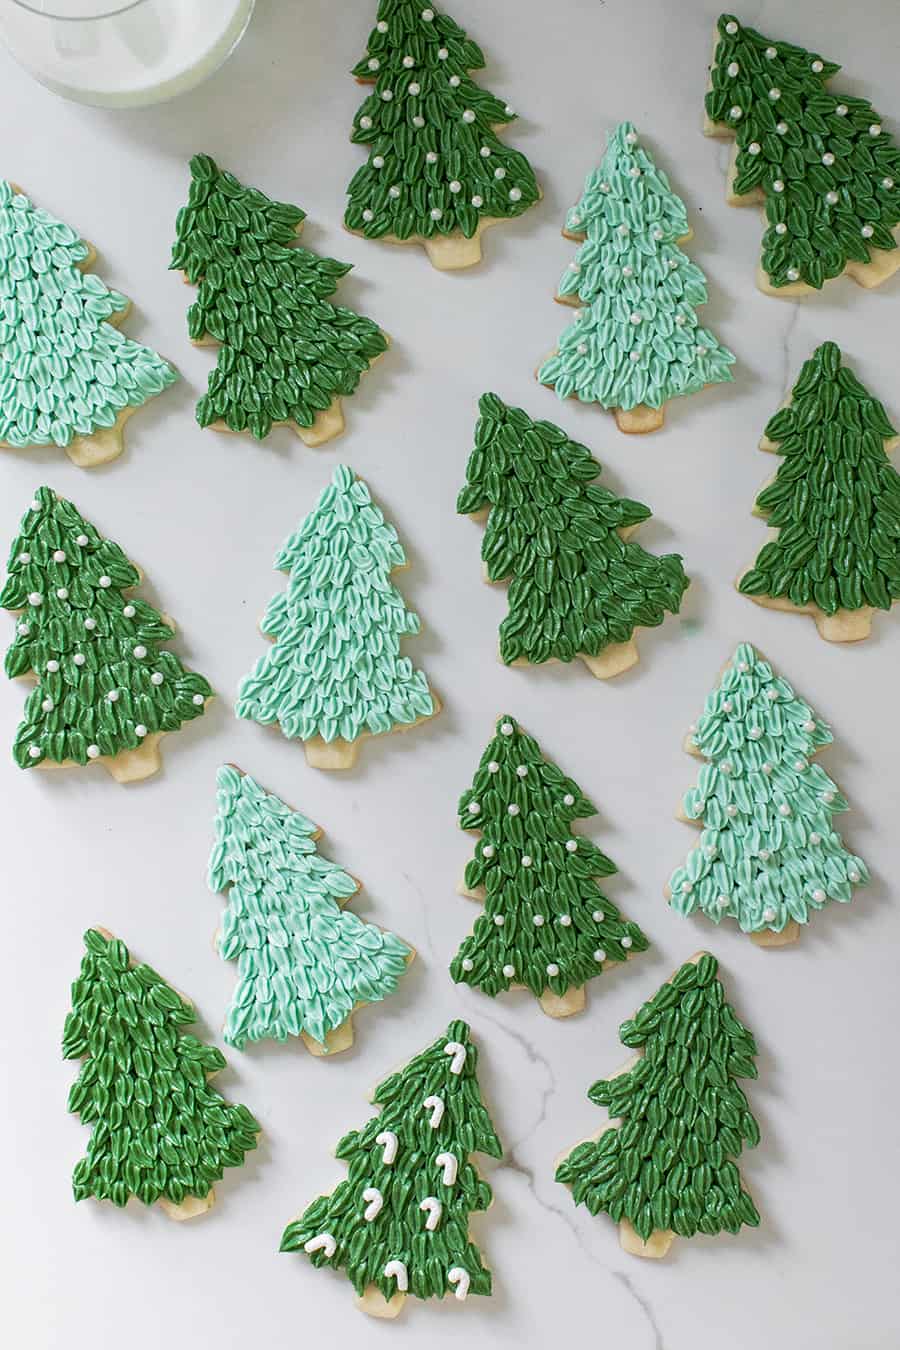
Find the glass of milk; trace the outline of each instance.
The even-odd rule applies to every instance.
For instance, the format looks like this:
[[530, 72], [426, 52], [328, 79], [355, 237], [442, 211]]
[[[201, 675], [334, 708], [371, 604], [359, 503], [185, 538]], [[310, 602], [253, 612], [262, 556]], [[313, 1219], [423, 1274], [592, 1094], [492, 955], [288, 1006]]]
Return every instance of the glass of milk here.
[[242, 37], [251, 18], [255, 0], [0, 0], [0, 37], [16, 60], [49, 89], [64, 97], [99, 106], [120, 107], [144, 105], [168, 99], [198, 84], [223, 63]]

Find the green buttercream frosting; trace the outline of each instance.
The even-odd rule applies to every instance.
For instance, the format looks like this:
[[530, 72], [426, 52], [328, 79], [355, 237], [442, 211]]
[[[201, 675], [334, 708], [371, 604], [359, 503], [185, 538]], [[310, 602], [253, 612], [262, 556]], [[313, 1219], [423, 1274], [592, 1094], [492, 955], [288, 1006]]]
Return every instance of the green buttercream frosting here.
[[683, 1237], [739, 1231], [742, 1225], [758, 1226], [760, 1218], [733, 1159], [759, 1142], [759, 1130], [738, 1079], [757, 1077], [755, 1041], [726, 1001], [715, 958], [703, 953], [696, 963], [686, 963], [620, 1030], [620, 1040], [640, 1056], [631, 1070], [592, 1085], [588, 1099], [605, 1108], [619, 1126], [605, 1129], [598, 1139], [579, 1144], [557, 1168], [555, 1179], [571, 1187], [576, 1204], [584, 1204], [593, 1216], [604, 1210], [616, 1222], [627, 1219], [645, 1242], [654, 1230], [672, 1231]]
[[8, 677], [36, 676], [13, 747], [14, 760], [24, 769], [44, 761], [85, 763], [95, 758], [137, 748], [147, 734], [175, 731], [185, 722], [201, 715], [212, 690], [204, 677], [186, 669], [175, 655], [161, 646], [172, 639], [172, 629], [147, 601], [124, 594], [140, 583], [141, 575], [116, 543], [104, 538], [70, 503], [45, 486], [37, 490], [10, 551], [7, 579], [0, 595], [0, 606], [18, 614], [16, 637], [6, 652], [5, 669]]
[[524, 984], [538, 998], [547, 988], [559, 996], [602, 973], [604, 963], [624, 961], [629, 954], [646, 950], [649, 943], [638, 925], [626, 920], [598, 886], [595, 878], [613, 875], [617, 868], [590, 840], [572, 830], [573, 821], [595, 815], [596, 809], [576, 783], [543, 757], [537, 742], [506, 715], [498, 720], [495, 735], [483, 754], [472, 785], [460, 799], [457, 816], [462, 829], [481, 831], [475, 854], [466, 866], [464, 882], [468, 892], [483, 888], [486, 907], [451, 963], [450, 972], [456, 983], [467, 983], [491, 995]]
[[334, 1153], [348, 1165], [349, 1175], [330, 1195], [318, 1197], [283, 1233], [281, 1251], [305, 1251], [314, 1266], [342, 1267], [359, 1295], [373, 1283], [387, 1300], [399, 1291], [421, 1299], [448, 1295], [491, 1294], [491, 1275], [468, 1231], [469, 1214], [489, 1208], [493, 1193], [469, 1159], [475, 1151], [500, 1159], [503, 1150], [481, 1098], [477, 1077], [477, 1051], [465, 1022], [453, 1021], [444, 1035], [379, 1085], [371, 1099], [381, 1110], [367, 1125], [344, 1136]]
[[86, 1155], [75, 1167], [72, 1184], [76, 1201], [92, 1196], [123, 1207], [132, 1195], [148, 1205], [164, 1198], [178, 1206], [189, 1196], [204, 1198], [227, 1167], [241, 1166], [246, 1153], [255, 1148], [260, 1125], [245, 1106], [226, 1102], [207, 1080], [226, 1065], [221, 1052], [181, 1029], [196, 1021], [192, 1006], [146, 964], [132, 964], [125, 944], [91, 929], [84, 936], [86, 950], [78, 979], [72, 984], [72, 1008], [65, 1020], [63, 1056], [85, 1060], [69, 1095], [68, 1109], [93, 1128]]
[[545, 421], [533, 421], [523, 410], [505, 405], [494, 393], [481, 396], [473, 450], [467, 465], [467, 483], [458, 496], [457, 512], [470, 515], [491, 507], [481, 551], [490, 582], [511, 578], [508, 614], [500, 626], [500, 655], [507, 665], [522, 658], [536, 664], [552, 659], [570, 661], [580, 654], [596, 656], [609, 644], [628, 642], [637, 627], [659, 626], [666, 612], [678, 612], [687, 582], [680, 555], [652, 556], [634, 541], [624, 541], [618, 531], [647, 519], [651, 513], [645, 505], [617, 496], [593, 482], [602, 470], [585, 446], [570, 440], [558, 426]]
[[849, 262], [869, 263], [873, 249], [888, 250], [897, 247], [891, 230], [900, 222], [900, 155], [868, 99], [828, 93], [825, 86], [841, 67], [799, 46], [771, 40], [727, 14], [721, 16], [706, 108], [710, 120], [728, 127], [736, 136], [737, 154], [733, 193], [743, 196], [758, 188], [764, 193], [767, 224], [762, 247], [762, 266], [773, 288], [800, 281], [816, 288], [841, 273]]
[[275, 567], [289, 574], [287, 590], [275, 596], [267, 609], [260, 629], [275, 642], [239, 685], [236, 715], [266, 724], [277, 722], [287, 738], [354, 741], [363, 733], [380, 734], [432, 715], [436, 707], [425, 675], [399, 654], [402, 636], [419, 632], [419, 617], [408, 609], [390, 578], [391, 571], [407, 562], [396, 532], [372, 501], [368, 488], [347, 466], [338, 466], [317, 504], [276, 556]]
[[258, 440], [267, 436], [273, 424], [292, 421], [305, 428], [338, 397], [352, 394], [371, 362], [387, 348], [387, 339], [374, 322], [328, 300], [352, 265], [317, 256], [296, 244], [297, 229], [305, 213], [295, 206], [271, 200], [256, 189], [244, 187], [232, 174], [220, 170], [208, 155], [195, 155], [190, 163], [192, 178], [187, 206], [179, 210], [170, 267], [183, 271], [190, 282], [199, 285], [198, 298], [188, 311], [188, 330], [192, 340], [213, 339], [220, 345], [216, 367], [209, 377], [207, 392], [196, 408], [201, 427], [219, 421], [232, 431], [250, 431]]
[[226, 1015], [224, 1041], [241, 1049], [248, 1042], [269, 1038], [281, 1041], [304, 1032], [323, 1045], [327, 1034], [346, 1021], [357, 1003], [379, 1001], [394, 992], [411, 953], [400, 939], [340, 908], [358, 889], [357, 882], [339, 867], [319, 856], [316, 848], [317, 826], [234, 768], [224, 765], [217, 773], [216, 837], [209, 864], [209, 885], [215, 891], [227, 890], [227, 905], [218, 944], [223, 959], [238, 961], [238, 983]]
[[345, 224], [373, 239], [388, 234], [404, 239], [458, 233], [473, 237], [481, 219], [517, 217], [541, 196], [531, 166], [523, 154], [503, 144], [494, 129], [516, 119], [512, 108], [474, 82], [468, 72], [486, 65], [481, 50], [452, 19], [418, 0], [379, 0], [376, 25], [369, 36], [366, 54], [352, 70], [358, 80], [374, 85], [355, 116], [351, 140], [368, 147], [369, 157], [350, 182]]
[[177, 373], [155, 352], [125, 336], [106, 320], [128, 309], [128, 299], [82, 269], [91, 251], [70, 227], [36, 206], [6, 180], [0, 180], [0, 441], [15, 448], [55, 444], [64, 448], [79, 436], [89, 437], [98, 429], [112, 427], [125, 407], [136, 408], [174, 382]]
[[833, 781], [811, 757], [833, 739], [830, 729], [749, 644], [739, 645], [691, 734], [693, 747], [707, 760], [694, 787], [683, 798], [683, 813], [704, 826], [699, 841], [670, 879], [671, 906], [683, 916], [699, 910], [715, 922], [734, 918], [744, 932], [781, 931], [791, 919], [805, 925], [812, 911], [821, 909], [830, 901], [850, 902], [853, 887], [869, 880], [865, 862], [847, 851], [831, 819], [848, 805]]
[[753, 567], [740, 578], [739, 591], [751, 596], [785, 597], [798, 606], [814, 603], [827, 614], [869, 606], [887, 610], [900, 596], [900, 477], [886, 456], [884, 442], [896, 435], [880, 402], [872, 397], [851, 371], [841, 365], [841, 351], [832, 341], [821, 345], [803, 367], [786, 406], [771, 418], [764, 433], [784, 459], [773, 480], [757, 497], [756, 508], [778, 535], [763, 546]]
[[673, 397], [696, 392], [708, 384], [732, 380], [733, 354], [708, 330], [698, 325], [695, 309], [708, 300], [704, 274], [674, 242], [689, 230], [685, 205], [639, 142], [633, 124], [624, 121], [612, 131], [601, 166], [588, 175], [581, 199], [567, 215], [566, 231], [585, 240], [559, 282], [559, 297], [578, 300], [582, 306], [559, 339], [558, 349], [539, 367], [538, 380], [553, 387], [561, 399], [576, 395], [581, 401], [629, 410], [640, 404], [658, 408]]

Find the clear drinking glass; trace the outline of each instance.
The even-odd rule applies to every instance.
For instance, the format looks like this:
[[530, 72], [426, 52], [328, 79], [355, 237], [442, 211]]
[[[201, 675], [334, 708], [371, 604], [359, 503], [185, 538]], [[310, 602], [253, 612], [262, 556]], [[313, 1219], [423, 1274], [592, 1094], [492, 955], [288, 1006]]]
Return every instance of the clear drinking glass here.
[[198, 84], [223, 63], [242, 37], [251, 18], [255, 0], [0, 0], [0, 37], [16, 60], [46, 86], [63, 97], [100, 106], [139, 106], [168, 99]]

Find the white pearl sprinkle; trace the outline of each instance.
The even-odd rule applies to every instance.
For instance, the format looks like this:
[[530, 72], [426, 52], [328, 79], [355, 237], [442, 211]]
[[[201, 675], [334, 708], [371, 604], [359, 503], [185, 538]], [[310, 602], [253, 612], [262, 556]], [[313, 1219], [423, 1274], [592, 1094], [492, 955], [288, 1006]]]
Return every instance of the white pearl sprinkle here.
[[822, 155], [821, 160], [822, 164], [829, 167], [835, 163], [835, 155], [831, 152], [826, 152]]
[[656, 228], [653, 232], [653, 236], [654, 240], [661, 241], [664, 236], [664, 231], [660, 228]]
[[508, 722], [504, 722], [500, 727], [501, 734], [505, 736], [509, 736], [513, 734], [514, 728], [512, 724]]
[[392, 185], [388, 190], [388, 194], [392, 199], [396, 199], [400, 197], [401, 193], [400, 187], [396, 185]]
[[380, 155], [375, 155], [371, 161], [373, 166], [377, 169], [383, 168], [385, 162], [384, 157]]
[[739, 74], [740, 68], [738, 62], [731, 62], [727, 68], [727, 73], [729, 77], [734, 78]]
[[481, 808], [479, 803], [476, 801], [471, 801], [468, 806], [468, 810], [470, 814], [476, 814], [480, 813]]
[[641, 357], [641, 352], [637, 349], [633, 349], [629, 354], [630, 359], [635, 362], [639, 361]]
[[528, 769], [527, 765], [521, 764], [516, 767], [516, 773], [518, 777], [522, 778], [526, 777], [528, 773]]
[[516, 816], [520, 814], [520, 810], [519, 806], [515, 803], [509, 804], [507, 809], [510, 816]]
[[578, 846], [578, 842], [574, 838], [570, 838], [570, 839], [566, 841], [565, 847], [568, 852], [573, 852], [577, 851]]
[[532, 864], [532, 860], [531, 856], [526, 854], [522, 856], [521, 861], [522, 866], [526, 868], [530, 868]]
[[43, 598], [41, 594], [35, 591], [30, 593], [28, 598], [30, 604], [34, 607], [40, 606], [43, 602]]
[[368, 61], [368, 69], [373, 71], [377, 71], [380, 67], [380, 61], [376, 58], [370, 58]]
[[454, 75], [450, 77], [448, 82], [451, 87], [455, 88], [459, 86], [461, 82], [459, 75]]
[[857, 869], [853, 869], [848, 871], [847, 875], [849, 880], [854, 883], [858, 882], [860, 879], [860, 874]]
[[136, 724], [134, 730], [135, 730], [135, 734], [139, 739], [143, 739], [148, 734], [148, 730], [146, 726], [142, 724]]
[[881, 134], [882, 127], [880, 123], [874, 123], [869, 126], [868, 130], [870, 136], [875, 137]]
[[142, 645], [138, 645], [133, 648], [133, 655], [140, 660], [147, 656], [147, 648]]
[[894, 180], [890, 177], [883, 177], [881, 185], [884, 189], [889, 190], [893, 189], [894, 185]]
[[812, 897], [817, 903], [821, 903], [825, 901], [826, 897], [825, 891], [821, 889], [815, 889], [812, 893]]
[[68, 588], [61, 587], [56, 589], [56, 594], [57, 598], [62, 599], [67, 599], [69, 594]]
[[632, 178], [636, 178], [641, 176], [641, 172], [640, 167], [634, 166], [629, 169], [629, 174]]
[[49, 659], [46, 664], [46, 669], [51, 673], [55, 673], [59, 671], [60, 667], [59, 662], [54, 659]]
[[761, 151], [761, 147], [759, 143], [754, 141], [749, 144], [748, 149], [749, 154], [754, 155], [758, 155]]
[[377, 30], [381, 33], [386, 33], [388, 30], [388, 25], [386, 21], [382, 20], [376, 24]]
[[768, 96], [771, 101], [777, 101], [781, 96], [781, 89], [774, 87], [768, 91]]
[[603, 922], [605, 917], [604, 912], [598, 909], [593, 912], [592, 916], [593, 920], [599, 924]]
[[363, 129], [370, 129], [373, 125], [371, 116], [362, 116], [360, 119], [360, 127]]
[[821, 73], [824, 68], [823, 63], [820, 59], [815, 59], [811, 64], [811, 70], [815, 73]]
[[625, 136], [625, 140], [628, 145], [634, 145], [637, 141], [637, 133], [633, 131], [629, 131]]
[[421, 16], [424, 22], [431, 22], [434, 18], [434, 11], [429, 8], [425, 8], [422, 12]]
[[471, 110], [468, 109], [463, 112], [462, 116], [462, 120], [467, 123], [472, 123], [475, 119], [475, 113]]
[[97, 580], [100, 587], [105, 589], [110, 587], [112, 583], [111, 578], [107, 575], [103, 575]]
[[462, 969], [468, 973], [472, 971], [474, 962], [469, 958], [464, 958], [461, 963]]
[[499, 772], [499, 763], [495, 760], [493, 760], [488, 763], [487, 768], [489, 773], [493, 774]]
[[726, 33], [730, 35], [735, 35], [738, 31], [738, 23], [732, 20], [726, 24]]
[[41, 754], [41, 750], [40, 746], [36, 745], [29, 746], [29, 756], [32, 758], [38, 758]]
[[786, 274], [788, 281], [795, 281], [799, 279], [799, 273], [798, 269], [794, 268], [789, 268]]
[[788, 123], [784, 121], [780, 121], [780, 122], [776, 124], [776, 132], [780, 135], [785, 135], [788, 130]]
[[771, 763], [764, 763], [762, 767], [763, 774], [769, 775], [773, 772], [773, 767]]
[[847, 115], [849, 110], [847, 105], [839, 104], [835, 109], [836, 115], [842, 117]]
[[775, 226], [775, 232], [779, 235], [783, 235], [787, 233], [788, 228], [786, 222], [778, 222]]
[[423, 116], [416, 114], [412, 120], [413, 126], [419, 129], [423, 128], [425, 125], [425, 120]]
[[533, 925], [537, 927], [543, 926], [544, 922], [544, 918], [542, 914], [537, 914], [533, 916]]
[[483, 199], [480, 195], [476, 195], [471, 198], [471, 203], [473, 207], [480, 208], [483, 204]]
[[494, 857], [495, 850], [493, 845], [488, 844], [483, 847], [482, 852], [483, 857], [490, 858]]
[[66, 555], [63, 549], [58, 549], [53, 552], [53, 560], [59, 563], [66, 561]]
[[38, 499], [34, 497], [30, 504], [30, 509], [33, 511], [38, 511], [40, 508], [40, 503]]
[[449, 184], [449, 189], [451, 193], [455, 194], [461, 191], [462, 184], [457, 180], [452, 180]]
[[786, 803], [782, 803], [778, 808], [779, 814], [783, 817], [788, 817], [792, 814], [790, 805]]
[[623, 236], [629, 235], [629, 228], [628, 224], [624, 222], [618, 226], [618, 233]]
[[505, 917], [501, 914], [496, 914], [493, 919], [494, 924], [499, 927], [503, 926], [505, 922]]
[[411, 82], [407, 89], [410, 96], [414, 97], [419, 95], [421, 91], [421, 86], [416, 82]]
[[766, 907], [763, 912], [763, 920], [767, 923], [772, 923], [776, 917], [776, 911], [771, 907]]
[[505, 978], [509, 979], [514, 977], [515, 973], [515, 969], [513, 965], [507, 964], [502, 967], [502, 972]]
[[413, 67], [415, 64], [414, 58], [410, 55], [405, 55], [402, 59], [402, 63], [404, 67], [408, 69]]
[[494, 178], [498, 180], [504, 179], [506, 175], [506, 171], [503, 167], [499, 167], [494, 170]]
[[751, 740], [760, 740], [764, 734], [762, 728], [756, 727], [752, 727], [748, 733]]
[[365, 208], [362, 213], [362, 219], [367, 223], [372, 221], [374, 217], [374, 213], [371, 209]]
[[575, 804], [575, 799], [574, 795], [570, 793], [566, 793], [563, 798], [563, 804], [570, 807]]
[[83, 653], [78, 652], [73, 657], [73, 661], [75, 665], [80, 667], [85, 664], [86, 659]]
[[561, 926], [566, 927], [571, 926], [572, 921], [570, 916], [567, 914], [565, 914], [560, 916], [558, 921]]
[[601, 963], [605, 961], [607, 955], [605, 949], [599, 948], [594, 951], [593, 955], [595, 962]]
[[393, 99], [393, 91], [389, 89], [384, 89], [381, 94], [382, 101], [388, 102]]
[[522, 196], [522, 191], [518, 188], [512, 188], [509, 193], [509, 199], [514, 202], [516, 202], [520, 200]]
[[444, 48], [439, 48], [437, 55], [439, 60], [444, 60], [448, 59], [449, 53], [448, 49]]
[[729, 817], [734, 818], [737, 814], [737, 807], [733, 803], [729, 803], [726, 807], [726, 813]]
[[742, 115], [742, 108], [738, 105], [733, 105], [729, 111], [729, 116], [731, 120], [739, 120]]
[[874, 234], [874, 230], [872, 226], [867, 224], [862, 227], [861, 231], [861, 235], [865, 238], [870, 238]]
[[437, 163], [439, 156], [434, 150], [426, 152], [425, 158], [427, 163]]
[[30, 632], [30, 628], [28, 624], [21, 621], [17, 626], [17, 631], [20, 636], [28, 636]]
[[162, 673], [157, 671], [151, 674], [151, 683], [157, 686], [161, 685], [164, 681], [164, 677]]
[[625, 950], [630, 949], [633, 944], [633, 940], [630, 936], [626, 935], [621, 938], [621, 945]]
[[816, 832], [812, 832], [809, 836], [809, 843], [814, 846], [821, 844], [821, 835]]
[[629, 277], [633, 275], [633, 268], [627, 264], [623, 266], [622, 271], [623, 276]]
[[554, 963], [549, 963], [546, 968], [546, 973], [550, 978], [554, 978], [559, 975], [559, 967]]
[[784, 189], [784, 184], [783, 180], [778, 179], [773, 182], [773, 190], [777, 193], [781, 193]]
[[631, 313], [630, 317], [630, 321], [632, 325], [640, 324], [642, 320], [642, 316], [640, 312], [635, 311]]
[[777, 55], [777, 49], [772, 46], [768, 46], [765, 51], [765, 55], [767, 59], [774, 59]]
[[96, 744], [92, 744], [87, 747], [87, 754], [89, 758], [97, 758], [100, 754], [100, 749]]
[[108, 701], [113, 702], [117, 702], [119, 698], [119, 692], [117, 689], [113, 689], [107, 692], [107, 697]]
[[49, 697], [46, 697], [41, 704], [42, 710], [46, 712], [52, 711], [54, 706], [53, 700]]
[[730, 903], [730, 898], [726, 895], [723, 894], [717, 897], [717, 907], [721, 910], [726, 910]]
[[703, 344], [698, 344], [695, 349], [698, 356], [704, 356], [708, 354], [708, 349]]

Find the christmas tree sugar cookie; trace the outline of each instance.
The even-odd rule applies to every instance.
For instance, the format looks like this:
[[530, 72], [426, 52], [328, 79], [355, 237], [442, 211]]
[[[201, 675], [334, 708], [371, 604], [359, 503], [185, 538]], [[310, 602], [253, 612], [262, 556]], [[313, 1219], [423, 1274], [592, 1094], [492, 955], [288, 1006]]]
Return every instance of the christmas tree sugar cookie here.
[[481, 396], [473, 450], [467, 465], [467, 483], [458, 496], [457, 511], [487, 522], [481, 553], [488, 582], [509, 581], [509, 613], [500, 626], [500, 658], [507, 665], [539, 664], [551, 660], [570, 662], [578, 655], [596, 678], [608, 679], [632, 667], [637, 661], [636, 631], [661, 624], [666, 612], [677, 613], [688, 582], [679, 554], [653, 556], [629, 537], [651, 513], [646, 505], [617, 496], [594, 482], [602, 469], [584, 445], [571, 441], [559, 427], [547, 421], [533, 421], [523, 410], [505, 405], [494, 393]]
[[685, 795], [678, 818], [702, 825], [700, 840], [671, 878], [665, 892], [673, 908], [683, 916], [699, 911], [716, 923], [732, 918], [759, 946], [782, 946], [795, 940], [813, 913], [832, 901], [850, 902], [853, 888], [869, 880], [865, 863], [846, 849], [831, 817], [849, 806], [834, 782], [812, 758], [834, 739], [830, 729], [749, 644], [741, 644], [705, 703], [704, 712], [684, 743], [688, 752], [707, 761], [694, 788]]
[[35, 681], [13, 744], [13, 758], [21, 768], [80, 765], [98, 760], [119, 783], [147, 778], [161, 767], [159, 744], [161, 737], [202, 714], [213, 692], [204, 677], [186, 669], [176, 655], [161, 646], [174, 636], [175, 623], [132, 592], [143, 576], [115, 542], [104, 538], [70, 503], [44, 486], [36, 492], [10, 550], [6, 582], [0, 594], [0, 606], [17, 615], [16, 634], [4, 657], [7, 676]]
[[197, 298], [188, 311], [188, 334], [197, 345], [219, 344], [218, 361], [208, 380], [208, 390], [197, 406], [197, 423], [219, 430], [250, 433], [258, 440], [267, 436], [273, 425], [289, 424], [308, 446], [318, 446], [344, 431], [341, 399], [354, 393], [362, 375], [387, 348], [389, 339], [372, 321], [330, 301], [341, 279], [352, 267], [295, 245], [306, 215], [299, 207], [271, 200], [255, 188], [247, 188], [206, 155], [195, 155], [190, 163], [192, 178], [187, 206], [179, 211], [170, 267], [182, 271], [187, 282], [200, 286]]
[[396, 533], [373, 502], [367, 487], [347, 466], [339, 466], [314, 508], [278, 553], [274, 567], [289, 574], [288, 589], [274, 597], [266, 610], [260, 630], [274, 642], [241, 683], [235, 707], [238, 716], [269, 725], [277, 722], [286, 737], [303, 741], [308, 762], [319, 769], [352, 768], [361, 738], [409, 728], [434, 715], [441, 707], [424, 674], [399, 652], [402, 637], [419, 632], [419, 617], [408, 609], [390, 574], [408, 563]]
[[0, 448], [22, 449], [57, 444], [80, 467], [99, 465], [117, 457], [123, 451], [123, 427], [129, 415], [176, 380], [175, 370], [156, 353], [116, 329], [130, 310], [130, 301], [88, 270], [96, 260], [95, 250], [69, 226], [35, 205], [13, 183], [0, 180]]
[[625, 919], [597, 884], [597, 878], [613, 875], [618, 869], [591, 841], [573, 830], [573, 821], [595, 815], [596, 809], [573, 780], [543, 756], [537, 743], [507, 714], [498, 719], [495, 735], [483, 755], [472, 784], [459, 801], [458, 817], [461, 828], [480, 833], [474, 857], [467, 863], [460, 893], [485, 903], [483, 911], [449, 967], [455, 982], [469, 984], [492, 996], [512, 988], [528, 988], [549, 1016], [565, 1017], [584, 1009], [586, 982], [649, 946], [639, 926]]
[[319, 1197], [283, 1231], [281, 1251], [306, 1253], [313, 1265], [342, 1269], [357, 1291], [359, 1308], [373, 1317], [396, 1318], [408, 1296], [424, 1299], [452, 1296], [461, 1303], [470, 1295], [490, 1295], [492, 1278], [468, 1229], [470, 1214], [490, 1208], [492, 1188], [480, 1176], [469, 1155], [479, 1152], [500, 1159], [503, 1150], [482, 1100], [477, 1077], [477, 1051], [465, 1022], [453, 1021], [441, 1038], [379, 1084], [370, 1098], [380, 1111], [361, 1129], [348, 1132], [334, 1151], [350, 1172], [329, 1195]]
[[245, 1106], [226, 1102], [208, 1080], [226, 1064], [221, 1052], [181, 1029], [196, 1021], [192, 1004], [146, 965], [133, 962], [124, 943], [98, 927], [84, 934], [85, 949], [79, 977], [72, 985], [72, 1007], [65, 1020], [63, 1058], [84, 1060], [69, 1096], [68, 1109], [93, 1128], [85, 1157], [74, 1167], [73, 1190], [76, 1201], [91, 1196], [123, 1208], [132, 1196], [149, 1206], [157, 1201], [170, 1218], [181, 1221], [206, 1212], [214, 1204], [214, 1183], [222, 1179], [225, 1168], [241, 1166], [247, 1152], [255, 1148], [261, 1127]]
[[766, 37], [726, 13], [718, 20], [715, 50], [705, 102], [705, 133], [714, 137], [735, 137], [736, 145], [726, 184], [729, 205], [761, 205], [767, 217], [757, 284], [767, 294], [791, 296], [805, 293], [846, 272], [863, 287], [877, 287], [900, 266], [897, 244], [900, 219], [900, 154], [868, 99], [830, 92], [826, 87], [841, 67], [805, 48]]
[[665, 1257], [675, 1236], [737, 1234], [743, 1225], [758, 1226], [760, 1218], [733, 1159], [759, 1142], [759, 1129], [738, 1079], [757, 1077], [755, 1041], [727, 1003], [714, 956], [701, 951], [689, 961], [620, 1029], [620, 1041], [637, 1053], [614, 1074], [593, 1084], [587, 1095], [592, 1102], [607, 1109], [610, 1119], [595, 1136], [578, 1144], [557, 1163], [556, 1179], [571, 1188], [576, 1205], [584, 1204], [593, 1216], [605, 1211], [618, 1224], [621, 1246], [630, 1254], [650, 1258]]
[[708, 299], [704, 274], [677, 245], [692, 237], [684, 204], [643, 147], [632, 124], [624, 121], [612, 131], [601, 165], [587, 176], [581, 199], [568, 214], [563, 235], [582, 244], [559, 282], [557, 301], [577, 307], [573, 321], [562, 333], [556, 350], [539, 366], [537, 380], [554, 388], [560, 399], [572, 397], [613, 410], [620, 430], [645, 433], [663, 426], [665, 404], [672, 398], [697, 392], [707, 385], [730, 380], [734, 356], [708, 330], [699, 326], [695, 310]]
[[869, 637], [874, 609], [888, 610], [900, 596], [900, 477], [887, 456], [900, 442], [881, 405], [841, 361], [841, 352], [833, 342], [825, 342], [806, 361], [787, 402], [768, 423], [759, 447], [783, 457], [783, 462], [757, 498], [753, 513], [766, 519], [771, 531], [754, 564], [737, 578], [738, 590], [765, 607], [812, 615], [821, 636], [831, 642], [853, 642]]
[[483, 53], [454, 20], [419, 0], [379, 0], [376, 25], [369, 35], [366, 54], [352, 70], [358, 81], [373, 86], [355, 116], [351, 140], [366, 147], [368, 158], [349, 184], [345, 223], [351, 232], [397, 244], [421, 244], [434, 267], [446, 271], [468, 267], [482, 260], [480, 234], [489, 227], [520, 215], [542, 196], [530, 164], [522, 153], [506, 146], [496, 133], [517, 117], [510, 106], [477, 85], [468, 72], [485, 67]]
[[341, 907], [360, 889], [359, 883], [316, 851], [321, 830], [231, 764], [218, 770], [216, 836], [209, 864], [209, 884], [214, 891], [227, 891], [227, 905], [217, 943], [222, 958], [238, 962], [238, 980], [226, 1017], [223, 1040], [241, 1049], [249, 1042], [300, 1036], [311, 1053], [319, 1056], [349, 1048], [353, 1040], [352, 1014], [359, 1005], [379, 1001], [393, 993], [414, 952], [405, 942]]

